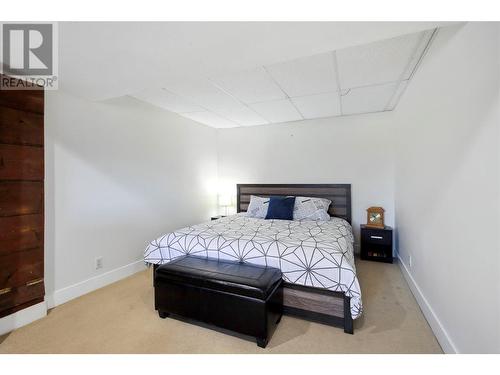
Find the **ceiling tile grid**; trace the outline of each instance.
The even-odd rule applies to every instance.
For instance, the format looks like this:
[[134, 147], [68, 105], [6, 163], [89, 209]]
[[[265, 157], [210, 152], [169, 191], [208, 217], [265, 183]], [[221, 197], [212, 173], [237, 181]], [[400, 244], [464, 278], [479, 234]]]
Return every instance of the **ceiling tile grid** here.
[[213, 79], [212, 81], [232, 94], [244, 103], [249, 104], [259, 102], [276, 100], [281, 99], [285, 99], [287, 96], [267, 73], [264, 67], [260, 67], [252, 70]]
[[350, 115], [385, 111], [387, 105], [391, 99], [399, 83], [391, 83], [387, 84], [350, 89], [346, 95], [341, 96], [342, 106], [342, 111], [344, 115]]
[[309, 119], [385, 111], [394, 109], [423, 57], [437, 29], [433, 29], [366, 44], [323, 53], [234, 73], [223, 75], [200, 81], [189, 81], [174, 85], [168, 85], [162, 89], [146, 90], [132, 96], [212, 127], [222, 128], [260, 125]]
[[[206, 80], [199, 82], [189, 82], [182, 84], [169, 87], [169, 90], [179, 95], [190, 99], [207, 111], [212, 112], [220, 117], [225, 118], [233, 122], [237, 126], [247, 126], [267, 124], [269, 122], [263, 118], [250, 108], [222, 89], [218, 87], [210, 80]], [[226, 127], [224, 124], [220, 127]], [[178, 112], [182, 115], [184, 113]]]
[[278, 100], [265, 102], [255, 103], [250, 105], [254, 110], [268, 120], [269, 122], [274, 123], [287, 122], [301, 120], [305, 118], [298, 111], [288, 98], [282, 100]]
[[273, 65], [266, 67], [266, 71], [273, 77], [275, 81], [289, 97], [294, 97], [311, 95], [339, 90], [334, 69], [333, 57], [331, 53], [325, 53], [304, 58]]
[[340, 81], [340, 87], [344, 89], [375, 85], [390, 82], [398, 81], [405, 70], [419, 42], [420, 35], [411, 34], [413, 35], [399, 37], [388, 40], [345, 49], [337, 51], [337, 57]]
[[330, 92], [327, 93], [291, 98], [292, 101], [305, 119], [312, 119], [316, 118], [337, 116], [341, 115], [340, 100], [340, 92]]

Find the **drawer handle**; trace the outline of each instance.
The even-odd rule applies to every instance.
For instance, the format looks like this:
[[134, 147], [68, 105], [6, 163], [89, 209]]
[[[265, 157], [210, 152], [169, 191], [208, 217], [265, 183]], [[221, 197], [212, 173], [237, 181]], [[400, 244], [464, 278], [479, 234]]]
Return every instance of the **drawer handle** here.
[[0, 295], [6, 294], [12, 291], [12, 288], [8, 287], [8, 288], [1, 289], [0, 291]]
[[377, 236], [371, 235], [370, 237], [373, 239], [377, 239], [380, 240], [384, 238], [381, 236]]
[[40, 283], [43, 282], [43, 278], [35, 280], [34, 280], [27, 283], [26, 286], [32, 286]]

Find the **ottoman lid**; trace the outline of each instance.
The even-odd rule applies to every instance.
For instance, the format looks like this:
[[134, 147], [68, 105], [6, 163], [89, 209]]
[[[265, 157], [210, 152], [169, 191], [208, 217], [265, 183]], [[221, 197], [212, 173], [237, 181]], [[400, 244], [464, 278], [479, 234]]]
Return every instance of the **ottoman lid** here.
[[282, 278], [282, 274], [280, 270], [276, 268], [254, 265], [232, 261], [192, 256], [182, 256], [158, 267], [155, 273], [155, 285], [163, 280], [176, 281], [207, 288], [236, 294], [259, 299], [266, 299], [275, 287], [276, 283], [280, 282]]

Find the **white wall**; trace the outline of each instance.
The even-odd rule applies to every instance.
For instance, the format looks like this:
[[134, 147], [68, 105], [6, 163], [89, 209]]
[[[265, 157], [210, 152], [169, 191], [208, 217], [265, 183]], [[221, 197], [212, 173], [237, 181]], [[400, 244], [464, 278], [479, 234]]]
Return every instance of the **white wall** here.
[[500, 352], [500, 326], [499, 189], [499, 102], [499, 33], [498, 24], [471, 24], [441, 30], [395, 112], [396, 132], [395, 199], [399, 254], [424, 310], [445, 350], [463, 352]]
[[[85, 101], [59, 91], [48, 91], [46, 97], [45, 125], [46, 166], [46, 234], [45, 249], [47, 298], [50, 304], [63, 302], [75, 295], [101, 286], [103, 281], [110, 281], [123, 276], [142, 266], [142, 254], [148, 242], [161, 234], [179, 227], [209, 219], [215, 209], [215, 181], [217, 173], [216, 133], [213, 129], [130, 98], [125, 98], [104, 104]], [[95, 271], [94, 258], [103, 256], [103, 268]], [[105, 273], [116, 269], [120, 271], [110, 274]], [[104, 278], [90, 279], [105, 274]]]
[[377, 205], [383, 206], [386, 210], [386, 224], [394, 225], [394, 176], [393, 163], [394, 162], [392, 112], [302, 121], [272, 125], [226, 129], [218, 129], [219, 179], [224, 185], [243, 183], [352, 183], [352, 205], [353, 227], [357, 238], [360, 224], [366, 222], [366, 207]]

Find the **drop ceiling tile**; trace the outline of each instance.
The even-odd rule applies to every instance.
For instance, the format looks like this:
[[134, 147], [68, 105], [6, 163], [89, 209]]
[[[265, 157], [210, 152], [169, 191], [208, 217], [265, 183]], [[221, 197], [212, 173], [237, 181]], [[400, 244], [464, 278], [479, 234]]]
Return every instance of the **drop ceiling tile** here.
[[351, 114], [358, 114], [372, 112], [377, 112], [387, 110], [389, 103], [396, 91], [399, 85], [398, 83], [391, 83], [382, 85], [366, 87], [348, 90], [346, 94], [341, 97], [342, 103], [342, 114], [346, 115]]
[[267, 71], [287, 94], [291, 97], [303, 96], [327, 92], [336, 91], [338, 88], [332, 52], [312, 56], [272, 65], [266, 67]]
[[263, 67], [258, 67], [260, 68], [245, 71], [240, 73], [223, 76], [212, 80], [215, 83], [228, 91], [244, 103], [251, 103], [275, 100], [287, 98], [286, 96], [265, 70]]
[[218, 114], [219, 114], [243, 126], [263, 125], [269, 123], [267, 120], [262, 117], [257, 113], [251, 109], [243, 105], [238, 105], [225, 108], [219, 110]]
[[198, 112], [184, 113], [180, 115], [200, 123], [216, 128], [228, 128], [237, 127], [237, 124], [213, 113], [208, 111], [201, 111], [203, 112]]
[[203, 109], [195, 104], [175, 94], [160, 88], [161, 89], [152, 89], [144, 90], [138, 93], [131, 96], [143, 101], [157, 106], [175, 113], [189, 112], [202, 111]]
[[255, 103], [250, 105], [254, 110], [267, 120], [272, 123], [276, 123], [294, 121], [303, 119], [300, 114], [293, 105], [287, 98], [283, 100], [278, 100], [266, 102], [259, 103]]
[[342, 49], [336, 51], [337, 60], [340, 84], [341, 89], [358, 87], [391, 82], [409, 78], [404, 76], [409, 74], [408, 66], [414, 55], [418, 52], [418, 48], [422, 43], [422, 39], [426, 38], [429, 34], [425, 33], [415, 33], [363, 45], [359, 46]]
[[230, 95], [207, 80], [195, 82], [190, 82], [179, 85], [168, 86], [170, 90], [189, 99], [198, 104], [205, 109], [228, 119], [240, 125], [246, 126], [266, 124], [268, 122], [246, 106]]
[[437, 29], [433, 29], [429, 30], [426, 30], [420, 33], [422, 36], [409, 63], [407, 68], [403, 74], [402, 80], [406, 80], [410, 79], [417, 65], [421, 60], [433, 36]]
[[340, 107], [339, 92], [333, 92], [331, 93], [327, 93], [293, 98], [291, 99], [304, 118], [309, 119], [334, 116], [338, 116], [341, 114]]
[[241, 105], [238, 101], [220, 89], [215, 86], [207, 80], [201, 80], [199, 81], [187, 81], [181, 84], [173, 85], [168, 85], [166, 89], [187, 99], [211, 111], [217, 112], [221, 108], [225, 108], [233, 106]]

